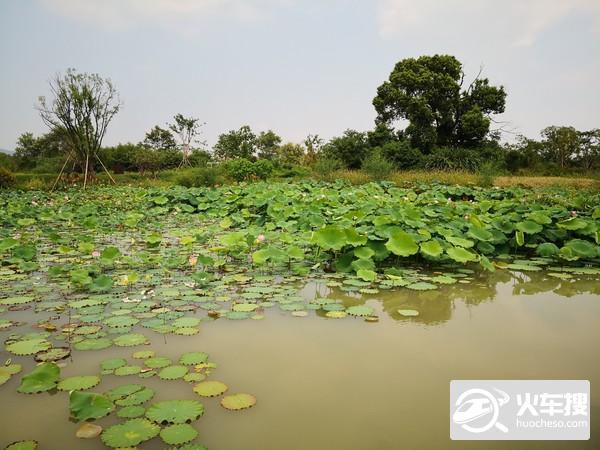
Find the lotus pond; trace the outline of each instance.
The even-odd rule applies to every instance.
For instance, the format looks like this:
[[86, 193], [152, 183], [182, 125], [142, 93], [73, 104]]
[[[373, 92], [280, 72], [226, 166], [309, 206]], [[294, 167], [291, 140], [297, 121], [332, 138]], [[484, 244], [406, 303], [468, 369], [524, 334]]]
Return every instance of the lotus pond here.
[[[555, 378], [600, 380], [600, 364], [595, 357], [600, 339], [600, 195], [591, 192], [556, 189], [491, 189], [436, 185], [401, 188], [384, 182], [360, 186], [306, 182], [238, 185], [212, 189], [104, 188], [82, 191], [0, 193], [0, 399], [0, 449], [106, 448], [178, 449], [269, 449], [532, 448], [531, 443], [451, 442], [448, 436], [448, 381], [458, 378]], [[592, 421], [592, 440], [569, 443], [568, 448], [597, 449], [598, 426]], [[566, 448], [562, 442], [545, 442], [543, 448]], [[599, 413], [599, 402], [592, 396], [591, 415]]]

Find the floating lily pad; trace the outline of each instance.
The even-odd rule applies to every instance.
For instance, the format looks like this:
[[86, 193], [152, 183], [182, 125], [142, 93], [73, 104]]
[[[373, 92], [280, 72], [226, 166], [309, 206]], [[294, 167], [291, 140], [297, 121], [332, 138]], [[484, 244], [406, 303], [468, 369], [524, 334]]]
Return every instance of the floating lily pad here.
[[117, 416], [121, 418], [131, 419], [132, 418], [136, 418], [144, 416], [145, 412], [145, 408], [141, 406], [127, 406], [117, 411]]
[[146, 359], [151, 358], [155, 356], [155, 352], [151, 350], [146, 350], [142, 351], [138, 351], [133, 353], [132, 357], [136, 359]]
[[112, 341], [107, 338], [96, 338], [92, 339], [85, 339], [74, 344], [74, 348], [77, 350], [101, 350], [109, 347], [112, 345]]
[[426, 282], [415, 282], [417, 283], [412, 283], [406, 286], [408, 289], [424, 291], [422, 290], [433, 290], [438, 289], [438, 286], [434, 284]]
[[119, 376], [124, 376], [135, 375], [140, 373], [142, 369], [140, 366], [131, 365], [128, 365], [117, 368], [114, 372], [114, 375]]
[[94, 419], [98, 419], [107, 415], [114, 410], [114, 406], [111, 400], [106, 396], [101, 394], [88, 392], [71, 391], [69, 398], [69, 403], [70, 413], [73, 418], [78, 421], [84, 421]]
[[8, 381], [12, 376], [18, 373], [22, 370], [22, 365], [13, 363], [12, 364], [0, 366], [0, 385], [2, 385]]
[[166, 443], [172, 445], [180, 445], [189, 442], [197, 437], [198, 433], [191, 425], [187, 424], [176, 424], [165, 427], [161, 430], [160, 435], [161, 439]]
[[346, 310], [347, 314], [354, 316], [369, 316], [373, 314], [374, 310], [373, 308], [365, 305], [359, 305], [357, 306], [352, 306], [347, 308]]
[[126, 347], [140, 345], [149, 343], [148, 339], [144, 335], [135, 333], [128, 334], [122, 335], [118, 337], [113, 340], [114, 344], [121, 347]]
[[48, 350], [51, 346], [51, 343], [45, 339], [41, 338], [37, 338], [33, 339], [29, 339], [12, 342], [6, 345], [6, 350], [11, 353], [20, 356], [32, 355], [36, 353]]
[[91, 375], [93, 376], [75, 376], [66, 378], [60, 381], [57, 386], [57, 390], [67, 391], [76, 390], [80, 391], [89, 389], [99, 384], [100, 382], [100, 377]]
[[109, 447], [116, 448], [134, 447], [142, 442], [149, 440], [158, 435], [160, 431], [160, 427], [154, 423], [146, 419], [140, 418], [131, 419], [122, 424], [114, 425], [106, 429], [101, 436], [103, 443]]
[[181, 355], [180, 360], [179, 358], [179, 363], [185, 365], [194, 365], [202, 363], [207, 362], [209, 355], [203, 352], [189, 352]]
[[36, 367], [28, 374], [22, 378], [20, 387], [16, 391], [27, 394], [38, 393], [50, 390], [56, 387], [60, 376], [60, 369], [54, 362], [46, 362]]
[[193, 389], [194, 392], [201, 396], [208, 397], [213, 397], [221, 395], [227, 391], [228, 387], [223, 383], [219, 381], [203, 381], [195, 386]]
[[125, 359], [121, 358], [110, 358], [110, 359], [103, 360], [101, 364], [101, 368], [104, 370], [113, 370], [124, 366], [128, 363]]
[[152, 357], [150, 358], [149, 358], [144, 361], [144, 365], [150, 368], [161, 368], [166, 367], [172, 364], [172, 360], [168, 358], [164, 357]]
[[226, 396], [221, 400], [221, 405], [225, 408], [229, 410], [240, 410], [250, 408], [256, 404], [256, 398], [250, 394], [240, 393]]
[[204, 413], [204, 406], [200, 402], [193, 400], [170, 400], [168, 401], [164, 401], [153, 404], [146, 412], [146, 417], [155, 422], [164, 424], [167, 423], [172, 423], [179, 424], [196, 420]]
[[160, 371], [158, 374], [159, 378], [167, 380], [172, 380], [176, 379], [181, 378], [188, 373], [188, 367], [181, 365], [172, 365], [174, 366], [169, 366], [162, 369]]
[[[126, 395], [122, 395], [115, 399], [115, 404], [119, 406], [137, 406], [142, 404], [153, 398], [155, 393], [153, 389], [145, 387], [138, 385], [134, 386], [140, 386], [142, 389], [136, 391]], [[113, 397], [115, 394], [114, 389], [112, 392]], [[135, 385], [129, 385], [130, 387]]]

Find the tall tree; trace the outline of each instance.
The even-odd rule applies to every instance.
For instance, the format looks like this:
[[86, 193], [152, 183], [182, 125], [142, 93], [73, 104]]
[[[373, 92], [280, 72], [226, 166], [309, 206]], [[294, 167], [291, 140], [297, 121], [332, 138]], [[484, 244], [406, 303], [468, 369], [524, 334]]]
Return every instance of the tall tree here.
[[322, 154], [328, 158], [336, 159], [343, 163], [348, 169], [359, 169], [363, 161], [369, 153], [370, 149], [366, 133], [356, 131], [350, 129], [345, 131], [342, 136], [333, 138], [326, 144], [322, 147]]
[[372, 101], [377, 113], [376, 123], [390, 125], [402, 120], [408, 121], [405, 133], [413, 145], [423, 150], [427, 150], [436, 145], [474, 147], [482, 143], [489, 131], [492, 115], [504, 112], [506, 93], [503, 87], [491, 86], [488, 79], [478, 77], [463, 90], [464, 74], [461, 62], [451, 55], [435, 55], [410, 58], [399, 61], [387, 80], [377, 90], [377, 96]]
[[98, 155], [101, 145], [109, 124], [120, 108], [121, 104], [116, 90], [110, 79], [104, 79], [97, 74], [79, 73], [74, 69], [68, 69], [64, 75], [58, 75], [49, 83], [53, 98], [49, 100], [43, 96], [39, 97], [38, 109], [44, 123], [53, 131], [62, 133], [69, 143], [67, 161], [71, 158], [84, 169], [84, 189], [87, 184], [89, 170], [93, 170], [93, 159], [97, 159], [103, 164]]
[[144, 147], [156, 150], [167, 150], [176, 149], [177, 144], [171, 130], [167, 129], [164, 129], [156, 124], [151, 130], [146, 133], [145, 138], [142, 144]]
[[256, 150], [257, 138], [248, 125], [244, 125], [238, 130], [232, 130], [219, 136], [217, 142], [213, 148], [214, 154], [217, 159], [226, 160], [239, 158], [254, 159]]
[[267, 159], [271, 160], [277, 157], [277, 150], [282, 141], [281, 137], [279, 136], [271, 130], [264, 132], [260, 132], [256, 139], [256, 146], [258, 153], [258, 158], [263, 159]]
[[199, 143], [203, 145], [206, 143], [198, 141], [198, 137], [200, 133], [200, 128], [205, 124], [199, 122], [199, 119], [191, 117], [185, 117], [181, 114], [176, 114], [174, 117], [174, 123], [169, 125], [169, 129], [177, 135], [181, 141], [182, 159], [180, 166], [190, 166], [191, 164], [189, 159], [192, 149], [191, 147], [192, 143]]
[[578, 159], [584, 169], [589, 170], [596, 166], [600, 166], [600, 129], [592, 129], [594, 130], [579, 132], [579, 142]]
[[549, 159], [555, 162], [563, 169], [568, 166], [579, 150], [579, 136], [577, 131], [574, 127], [556, 126], [550, 126], [542, 130], [541, 134], [543, 138], [542, 145], [545, 156]]

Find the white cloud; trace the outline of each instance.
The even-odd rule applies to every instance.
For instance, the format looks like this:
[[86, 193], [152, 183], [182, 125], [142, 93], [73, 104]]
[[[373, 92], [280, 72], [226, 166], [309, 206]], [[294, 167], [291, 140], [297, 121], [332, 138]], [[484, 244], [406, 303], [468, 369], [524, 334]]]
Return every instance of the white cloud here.
[[207, 22], [222, 19], [234, 20], [240, 22], [253, 22], [266, 19], [274, 9], [291, 4], [292, 0], [41, 0], [48, 10], [59, 15], [107, 29], [125, 29], [134, 26], [150, 24], [186, 34], [194, 33], [200, 31]]
[[598, 30], [600, 22], [600, 0], [442, 0], [381, 0], [378, 12], [378, 22], [380, 34], [384, 37], [406, 36], [413, 32], [426, 32], [440, 36], [447, 35], [458, 32], [462, 34], [471, 32], [473, 39], [485, 39], [487, 34], [493, 33], [515, 46], [531, 46], [539, 35], [573, 13], [583, 13], [589, 16]]

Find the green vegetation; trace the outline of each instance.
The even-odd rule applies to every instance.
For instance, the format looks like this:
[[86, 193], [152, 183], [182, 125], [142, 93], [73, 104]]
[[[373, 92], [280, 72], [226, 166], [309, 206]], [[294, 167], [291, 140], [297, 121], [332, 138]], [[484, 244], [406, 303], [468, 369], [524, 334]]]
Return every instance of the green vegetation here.
[[[153, 126], [139, 143], [123, 143], [111, 147], [101, 146], [106, 128], [119, 109], [118, 95], [112, 84], [96, 75], [80, 74], [72, 70], [50, 82], [56, 98], [40, 103], [41, 117], [51, 130], [38, 138], [27, 132], [19, 137], [14, 156], [0, 154], [0, 188], [17, 187], [29, 189], [46, 189], [53, 186], [56, 176], [61, 173], [61, 185], [85, 185], [89, 182], [114, 182], [112, 175], [126, 174], [116, 182], [144, 179], [151, 183], [157, 179], [190, 187], [211, 186], [224, 183], [278, 178], [311, 177], [331, 181], [337, 179], [339, 170], [362, 171], [368, 176], [364, 180], [394, 180], [407, 171], [420, 171], [481, 173], [480, 182], [487, 186], [493, 185], [495, 177], [532, 175], [598, 178], [600, 166], [600, 130], [579, 131], [567, 126], [549, 126], [542, 130], [540, 141], [520, 136], [502, 143], [503, 127], [493, 128], [498, 122], [493, 116], [506, 110], [507, 96], [503, 86], [494, 86], [479, 74], [467, 84], [461, 62], [449, 54], [402, 59], [395, 66], [388, 79], [378, 89], [373, 102], [377, 115], [374, 128], [363, 132], [350, 129], [326, 142], [317, 135], [309, 135], [302, 144], [286, 142], [272, 130], [255, 132], [247, 125], [221, 134], [211, 150], [200, 137], [203, 124], [199, 119], [176, 114], [171, 124]], [[99, 124], [88, 137], [83, 131], [87, 119]], [[87, 109], [77, 108], [78, 114], [71, 114], [70, 106], [88, 104]], [[194, 169], [174, 176], [170, 171]], [[398, 123], [407, 125], [397, 129]]]

